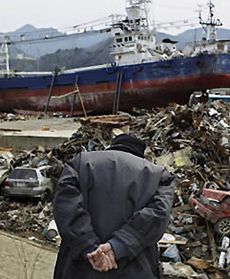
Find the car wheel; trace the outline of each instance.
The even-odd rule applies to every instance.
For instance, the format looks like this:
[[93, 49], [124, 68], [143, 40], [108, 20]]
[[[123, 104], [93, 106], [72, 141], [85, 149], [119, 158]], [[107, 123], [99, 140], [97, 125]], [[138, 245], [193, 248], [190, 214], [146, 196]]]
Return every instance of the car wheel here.
[[218, 220], [216, 224], [214, 225], [214, 229], [217, 234], [224, 236], [230, 236], [230, 218], [223, 218], [219, 220]]
[[42, 194], [40, 199], [42, 203], [49, 202], [51, 200], [50, 193], [48, 191], [44, 191]]

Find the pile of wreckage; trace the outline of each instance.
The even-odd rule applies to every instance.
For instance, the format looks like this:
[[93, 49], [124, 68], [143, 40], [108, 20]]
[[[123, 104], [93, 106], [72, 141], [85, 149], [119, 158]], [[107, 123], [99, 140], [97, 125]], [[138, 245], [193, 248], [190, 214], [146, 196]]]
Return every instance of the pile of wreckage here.
[[[132, 134], [144, 140], [147, 144], [146, 158], [154, 163], [163, 165], [176, 176], [178, 181], [175, 193], [175, 198], [171, 216], [171, 222], [167, 231], [159, 242], [159, 247], [162, 265], [163, 278], [230, 278], [230, 127], [230, 104], [219, 101], [203, 104], [197, 104], [190, 106], [181, 106], [177, 105], [151, 111], [141, 110], [134, 110], [132, 115], [123, 113], [116, 115], [87, 117], [81, 119], [81, 128], [67, 141], [51, 150], [45, 150], [40, 147], [35, 150], [21, 154], [13, 161], [13, 169], [26, 163], [33, 165], [50, 164], [48, 175], [55, 184], [63, 168], [64, 163], [71, 159], [78, 152], [102, 150], [108, 146], [113, 136], [123, 132]], [[59, 235], [53, 222], [52, 203], [25, 204], [3, 200], [0, 204], [0, 228], [42, 241], [46, 238], [56, 243]]]
[[9, 121], [14, 121], [19, 120], [23, 121], [27, 120], [31, 118], [32, 117], [28, 115], [24, 115], [9, 113], [0, 113], [0, 122]]

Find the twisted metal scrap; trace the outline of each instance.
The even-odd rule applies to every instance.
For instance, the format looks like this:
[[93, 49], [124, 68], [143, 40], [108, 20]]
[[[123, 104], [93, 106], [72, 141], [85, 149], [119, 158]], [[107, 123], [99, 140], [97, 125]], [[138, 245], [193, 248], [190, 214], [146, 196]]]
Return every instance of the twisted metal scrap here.
[[138, 116], [132, 124], [130, 130], [138, 136], [147, 142], [150, 147], [152, 160], [154, 161], [156, 157], [169, 154], [171, 152], [177, 151], [190, 146], [192, 151], [191, 158], [193, 163], [192, 168], [186, 169], [186, 167], [175, 171], [184, 179], [190, 178], [194, 182], [200, 182], [205, 183], [208, 181], [212, 181], [218, 184], [222, 188], [226, 189], [226, 184], [229, 177], [229, 160], [230, 150], [229, 146], [230, 136], [230, 103], [214, 102], [204, 104], [194, 105], [193, 107], [185, 106], [178, 106], [168, 107], [159, 111], [147, 112], [143, 115], [143, 111], [140, 111], [142, 115]]

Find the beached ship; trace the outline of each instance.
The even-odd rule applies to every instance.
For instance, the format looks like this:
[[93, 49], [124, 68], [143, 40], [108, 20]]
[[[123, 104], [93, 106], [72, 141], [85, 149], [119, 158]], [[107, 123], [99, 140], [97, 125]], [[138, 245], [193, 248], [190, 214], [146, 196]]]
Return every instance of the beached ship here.
[[[227, 46], [228, 41], [218, 41], [216, 37], [216, 28], [220, 23], [213, 18], [213, 3], [209, 2], [210, 17], [207, 22], [201, 21], [208, 35], [200, 42], [194, 43], [187, 47], [185, 53], [176, 50], [176, 43], [168, 39], [163, 40], [161, 44], [156, 43], [155, 34], [148, 21], [148, 6], [153, 1], [149, 0], [127, 0], [126, 10], [127, 14], [125, 18], [114, 18], [110, 30], [113, 36], [113, 42], [111, 48], [111, 60], [107, 64], [63, 71], [57, 69], [53, 72], [11, 72], [6, 62], [6, 72], [0, 77], [0, 111], [16, 112], [23, 113], [60, 112], [73, 115], [108, 113], [115, 113], [119, 110], [124, 111], [130, 111], [133, 107], [148, 108], [166, 105], [173, 102], [181, 104], [188, 103], [191, 93], [195, 91], [223, 87], [230, 87], [230, 57]], [[4, 46], [7, 60], [7, 41]]]

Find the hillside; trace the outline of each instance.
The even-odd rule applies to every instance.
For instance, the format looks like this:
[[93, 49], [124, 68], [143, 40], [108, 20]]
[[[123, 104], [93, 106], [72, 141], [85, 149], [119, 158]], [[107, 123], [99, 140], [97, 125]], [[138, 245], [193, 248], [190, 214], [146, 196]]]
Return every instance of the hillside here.
[[[177, 48], [183, 50], [185, 46], [187, 43], [201, 40], [204, 35], [204, 30], [201, 28], [197, 28], [195, 29], [191, 29], [178, 34], [179, 35], [171, 35], [166, 33], [158, 32], [157, 35], [157, 42], [161, 42], [163, 38], [170, 38], [170, 39], [178, 42], [177, 44]], [[230, 31], [229, 29], [225, 29], [221, 28], [217, 30], [217, 35], [218, 39], [230, 39]]]
[[107, 39], [102, 42], [98, 43], [92, 47], [84, 48], [76, 48], [68, 50], [59, 50], [52, 54], [48, 54], [41, 57], [40, 62], [40, 70], [43, 71], [48, 70], [52, 70], [57, 66], [60, 68], [64, 68], [69, 69], [79, 67], [83, 67], [101, 64], [107, 63], [110, 59], [109, 47], [111, 43], [111, 39]]

